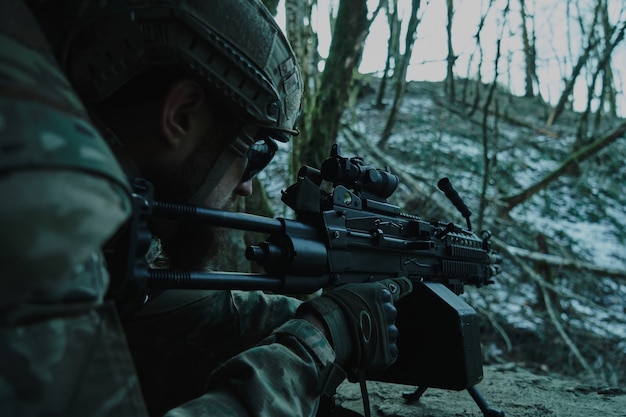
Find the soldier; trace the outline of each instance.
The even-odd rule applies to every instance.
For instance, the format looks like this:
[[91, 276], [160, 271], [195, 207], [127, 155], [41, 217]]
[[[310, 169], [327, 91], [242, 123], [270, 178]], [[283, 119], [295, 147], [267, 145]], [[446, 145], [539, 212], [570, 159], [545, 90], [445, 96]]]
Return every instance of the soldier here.
[[[297, 133], [295, 125], [300, 109], [302, 84], [295, 58], [284, 36], [262, 4], [252, 0], [148, 0], [96, 2], [44, 0], [32, 2], [32, 8], [60, 64], [125, 173], [125, 179], [92, 128], [50, 60], [37, 62], [21, 52], [40, 52], [27, 43], [16, 46], [20, 52], [2, 57], [6, 62], [22, 56], [27, 61], [6, 70], [18, 81], [25, 71], [40, 71], [65, 87], [51, 98], [70, 100], [81, 112], [78, 127], [56, 132], [45, 122], [76, 123], [65, 114], [33, 119], [42, 124], [39, 145], [53, 147], [46, 138], [61, 138], [75, 147], [64, 170], [106, 183], [109, 193], [96, 199], [91, 196], [99, 190], [50, 176], [42, 184], [61, 199], [52, 214], [77, 215], [83, 222], [64, 221], [42, 246], [55, 246], [61, 237], [72, 243], [54, 250], [77, 256], [63, 264], [56, 281], [43, 263], [40, 277], [26, 268], [24, 257], [14, 256], [15, 280], [3, 280], [3, 351], [3, 415], [170, 415], [174, 416], [219, 415], [316, 415], [322, 397], [332, 395], [347, 371], [388, 366], [397, 356], [394, 301], [412, 290], [406, 279], [345, 287], [300, 305], [299, 300], [257, 292], [172, 290], [152, 294], [137, 313], [124, 319], [122, 334], [113, 304], [102, 299], [107, 284], [99, 248], [128, 215], [127, 181], [140, 176], [153, 182], [158, 199], [227, 209], [237, 197], [251, 194], [251, 178], [268, 164], [277, 150], [276, 141], [284, 142]], [[157, 238], [151, 262], [186, 269], [204, 268], [209, 257], [219, 251], [219, 233], [209, 228], [165, 224], [154, 227]], [[57, 219], [44, 210], [50, 203], [45, 199], [29, 202], [43, 212], [36, 238], [45, 235]], [[22, 116], [10, 133], [18, 142], [33, 138]], [[15, 28], [12, 39], [23, 40], [28, 30], [15, 18], [1, 28]], [[359, 319], [364, 314], [372, 318], [373, 334], [363, 337]], [[11, 210], [3, 210], [3, 219], [14, 218], [27, 202], [17, 201]], [[29, 166], [38, 182], [47, 153]], [[28, 184], [17, 177], [7, 190], [25, 190]], [[19, 232], [3, 235], [3, 249]], [[47, 79], [37, 73], [31, 78], [49, 87]], [[87, 136], [99, 154], [81, 142]], [[17, 14], [7, 4], [4, 18]], [[32, 247], [16, 247], [15, 253], [27, 253]], [[33, 256], [27, 262], [42, 263], [42, 257]], [[67, 281], [68, 273], [82, 277]], [[3, 173], [14, 168], [5, 162]], [[63, 213], [66, 205], [77, 212]], [[143, 395], [138, 394], [137, 375]]]

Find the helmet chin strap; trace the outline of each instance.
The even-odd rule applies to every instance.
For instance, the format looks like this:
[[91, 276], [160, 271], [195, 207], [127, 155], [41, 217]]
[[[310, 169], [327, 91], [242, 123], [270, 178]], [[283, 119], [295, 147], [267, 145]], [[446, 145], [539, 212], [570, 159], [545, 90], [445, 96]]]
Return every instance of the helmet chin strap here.
[[245, 125], [236, 136], [234, 140], [228, 145], [224, 149], [216, 159], [214, 164], [209, 171], [203, 182], [193, 195], [187, 200], [189, 204], [202, 205], [211, 192], [218, 184], [222, 179], [234, 161], [238, 158], [245, 158], [248, 150], [253, 143], [258, 129], [255, 125]]
[[219, 155], [216, 161], [207, 174], [203, 182], [193, 195], [186, 201], [189, 203], [195, 205], [203, 205], [204, 201], [218, 184], [237, 157], [239, 157], [236, 153], [231, 151], [229, 146]]

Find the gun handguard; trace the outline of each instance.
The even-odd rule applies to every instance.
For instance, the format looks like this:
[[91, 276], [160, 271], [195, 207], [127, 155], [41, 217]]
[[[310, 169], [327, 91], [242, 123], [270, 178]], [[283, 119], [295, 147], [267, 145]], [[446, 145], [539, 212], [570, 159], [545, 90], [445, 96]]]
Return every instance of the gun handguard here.
[[[374, 281], [403, 276], [415, 281], [442, 282], [457, 295], [463, 293], [465, 285], [481, 286], [493, 283], [492, 278], [500, 272], [498, 256], [492, 251], [488, 231], [480, 237], [469, 228], [470, 212], [446, 179], [444, 189], [468, 221], [468, 229], [451, 223], [427, 222], [416, 216], [402, 213], [399, 207], [386, 201], [398, 185], [397, 177], [388, 172], [365, 166], [361, 159], [348, 159], [340, 156], [334, 147], [331, 156], [322, 166], [321, 172], [309, 167], [300, 171], [300, 177], [296, 183], [283, 192], [282, 200], [297, 214], [297, 223], [286, 222], [282, 232], [270, 234], [269, 240], [246, 249], [246, 258], [261, 264], [270, 275], [283, 277], [288, 288], [292, 278], [319, 276], [318, 281], [331, 285]], [[333, 180], [333, 191], [327, 194], [321, 188], [321, 178]]]

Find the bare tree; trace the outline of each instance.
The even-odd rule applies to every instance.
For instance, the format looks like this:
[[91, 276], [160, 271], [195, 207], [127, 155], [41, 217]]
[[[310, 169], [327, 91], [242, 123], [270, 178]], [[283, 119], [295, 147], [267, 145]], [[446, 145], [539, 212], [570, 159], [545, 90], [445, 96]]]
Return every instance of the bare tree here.
[[399, 45], [399, 36], [401, 24], [398, 13], [398, 0], [386, 0], [386, 12], [389, 29], [389, 34], [387, 54], [385, 65], [375, 103], [376, 108], [384, 108], [384, 97], [386, 92], [387, 82], [390, 78], [390, 73], [392, 73], [392, 64], [394, 69], [393, 74], [395, 74], [395, 68], [400, 58]]
[[[510, 0], [508, 0], [502, 14], [502, 20], [499, 35], [496, 41], [496, 55], [494, 61], [494, 77], [489, 89], [486, 99], [483, 105], [481, 126], [483, 151], [483, 179], [480, 198], [477, 226], [479, 231], [483, 228], [485, 207], [487, 206], [487, 191], [491, 174], [492, 161], [496, 156], [496, 151], [492, 151], [488, 122], [489, 108], [492, 102], [497, 85], [499, 74], [499, 62], [501, 54], [501, 43], [504, 31], [507, 26], [507, 16], [510, 10]], [[495, 108], [495, 123], [497, 123], [498, 117], [497, 102]], [[493, 130], [497, 133], [497, 128]], [[497, 139], [496, 134], [493, 139]]]
[[398, 112], [406, 90], [406, 76], [416, 38], [417, 30], [420, 21], [418, 14], [421, 2], [420, 0], [412, 0], [411, 14], [410, 16], [405, 39], [405, 50], [397, 66], [394, 84], [394, 100], [387, 121], [380, 139], [376, 145], [380, 148], [384, 148], [388, 141], [396, 121]]
[[528, 31], [529, 21], [532, 22], [532, 18], [527, 15], [526, 0], [519, 0], [520, 7], [523, 49], [525, 62], [525, 80], [524, 78], [525, 91], [524, 96], [530, 98], [535, 96], [535, 92], [533, 84], [534, 81], [538, 81], [536, 70], [536, 46], [535, 48], [536, 39], [534, 31], [534, 24], [531, 24], [532, 28], [531, 34]]
[[[486, 10], [482, 15], [480, 20], [474, 37], [476, 41], [475, 45], [478, 53], [478, 58], [477, 79], [475, 83], [474, 82], [475, 92], [473, 102], [470, 110], [468, 113], [471, 117], [477, 109], [481, 94], [482, 71], [483, 57], [483, 52], [481, 34], [487, 18], [494, 3], [494, 0], [489, 0]], [[469, 75], [473, 64], [474, 57], [476, 54], [476, 49], [471, 55], [468, 64], [468, 73], [467, 80], [471, 78]], [[466, 88], [464, 88], [463, 97], [465, 102]], [[468, 85], [467, 81], [465, 87]]]
[[361, 58], [365, 39], [371, 22], [368, 18], [367, 0], [341, 0], [337, 12], [329, 54], [320, 81], [319, 87], [314, 96], [313, 105], [305, 110], [302, 121], [302, 131], [306, 132], [298, 141], [300, 150], [295, 154], [296, 166], [301, 166], [306, 164], [319, 167], [326, 157], [331, 145], [336, 139], [340, 121], [348, 99], [354, 72]]
[[[553, 110], [550, 114], [546, 123], [547, 126], [551, 126], [562, 112], [569, 101], [576, 81], [580, 74], [584, 66], [588, 61], [591, 56], [592, 52], [598, 43], [598, 39], [594, 30], [599, 18], [601, 7], [601, 0], [598, 0], [593, 13], [593, 17], [585, 47], [578, 59], [576, 63], [572, 69], [571, 74], [567, 80], [565, 80], [565, 85], [557, 103]], [[584, 29], [584, 25], [581, 22], [581, 29]]]
[[[596, 86], [601, 73], [605, 73], [606, 69], [610, 69], [611, 56], [616, 46], [623, 40], [626, 28], [626, 22], [622, 22], [621, 28], [608, 28], [608, 32], [603, 33], [607, 40], [604, 43], [604, 49], [599, 57], [598, 63], [596, 68], [592, 75], [588, 85], [587, 100], [586, 107], [579, 119], [577, 134], [577, 146], [585, 142], [588, 134], [588, 122], [592, 109], [592, 102], [595, 97]], [[600, 103], [605, 91], [611, 87], [603, 85], [600, 91]], [[596, 127], [599, 122], [600, 115], [603, 109], [599, 106], [597, 110]]]
[[447, 47], [448, 51], [447, 56], [447, 69], [445, 83], [445, 90], [450, 104], [454, 103], [455, 97], [454, 66], [457, 57], [455, 55], [452, 40], [452, 31], [454, 12], [454, 0], [446, 0], [447, 10], [447, 22], [446, 26], [447, 40]]
[[[602, 85], [599, 107], [601, 109], [605, 108], [608, 115], [612, 117], [617, 117], [617, 112], [616, 91], [613, 82], [613, 72], [611, 62], [607, 62], [607, 64], [603, 70]], [[604, 34], [605, 44], [605, 50], [609, 48], [610, 42], [610, 36], [608, 36], [612, 29], [609, 19], [608, 1], [605, 1], [601, 12], [601, 26]], [[600, 121], [599, 118], [601, 112], [597, 112], [597, 117], [595, 121], [596, 126], [598, 126]], [[623, 16], [624, 12], [624, 8], [622, 8], [622, 12], [619, 16]]]
[[[626, 11], [626, 6], [623, 5], [619, 15], [622, 19], [621, 28], [615, 29], [620, 25], [611, 26], [609, 18], [608, 2], [605, 0], [601, 13], [601, 25], [604, 36], [604, 43], [605, 51], [610, 51], [607, 59], [602, 68], [602, 75], [598, 109], [594, 122], [596, 129], [600, 124], [601, 115], [604, 113], [613, 118], [617, 117], [617, 96], [614, 79], [612, 56], [614, 50], [618, 43], [622, 42], [624, 37], [624, 30], [626, 26], [626, 20], [624, 20], [624, 15]], [[616, 32], [615, 41], [612, 38]]]

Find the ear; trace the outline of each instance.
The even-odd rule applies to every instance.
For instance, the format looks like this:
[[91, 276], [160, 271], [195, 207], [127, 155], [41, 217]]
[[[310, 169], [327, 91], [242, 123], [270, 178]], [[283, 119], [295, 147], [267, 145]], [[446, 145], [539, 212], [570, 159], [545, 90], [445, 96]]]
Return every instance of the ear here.
[[195, 81], [188, 79], [182, 79], [173, 83], [170, 87], [162, 103], [160, 118], [160, 129], [167, 144], [175, 148], [181, 146], [190, 135], [193, 127], [192, 125], [198, 114], [202, 109], [205, 98], [205, 90]]

